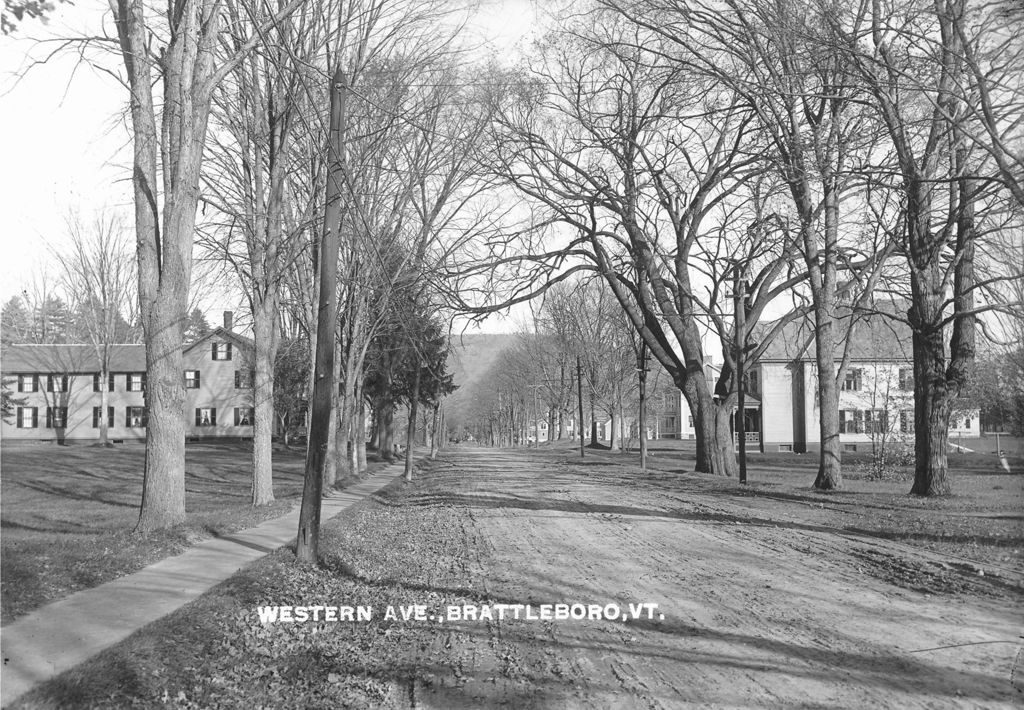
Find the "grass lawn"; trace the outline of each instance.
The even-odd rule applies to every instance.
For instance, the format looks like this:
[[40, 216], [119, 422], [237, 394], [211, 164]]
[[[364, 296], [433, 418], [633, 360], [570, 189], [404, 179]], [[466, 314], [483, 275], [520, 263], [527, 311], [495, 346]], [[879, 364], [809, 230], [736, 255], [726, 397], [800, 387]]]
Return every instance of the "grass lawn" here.
[[274, 484], [276, 503], [256, 510], [251, 507], [251, 443], [245, 442], [189, 443], [186, 448], [186, 523], [170, 530], [143, 536], [132, 532], [141, 500], [144, 445], [130, 443], [106, 449], [89, 445], [5, 445], [2, 451], [2, 476], [0, 480], [0, 573], [2, 577], [2, 620], [5, 624], [38, 607], [137, 570], [156, 561], [181, 552], [202, 539], [251, 527], [266, 519], [284, 514], [300, 501], [305, 452], [301, 449], [275, 451]]
[[[430, 608], [500, 601], [559, 601], [551, 590], [588, 590], [591, 583], [608, 595], [628, 582], [579, 576], [579, 568], [543, 576], [507, 577], [518, 562], [557, 552], [563, 540], [545, 537], [545, 548], [513, 547], [516, 559], [498, 557], [486, 527], [508, 513], [514, 530], [526, 530], [532, 521], [606, 527], [595, 537], [580, 536], [595, 546], [654, 523], [647, 516], [739, 529], [785, 541], [776, 551], [783, 558], [844, 560], [845, 552], [797, 549], [849, 529], [858, 542], [873, 535], [925, 546], [975, 516], [975, 528], [965, 534], [985, 549], [1021, 559], [1020, 516], [1024, 476], [976, 475], [956, 478], [957, 496], [940, 501], [922, 501], [906, 496], [907, 482], [851, 480], [843, 493], [812, 493], [807, 470], [783, 464], [752, 469], [750, 485], [680, 471], [681, 451], [657, 452], [654, 470], [645, 475], [630, 463], [630, 455], [590, 450], [582, 466], [569, 446], [559, 445], [520, 452], [533, 463], [520, 470], [519, 478], [543, 480], [524, 495], [515, 474], [500, 468], [479, 468], [457, 477], [443, 459], [421, 465], [413, 485], [398, 481], [323, 525], [320, 569], [295, 564], [293, 551], [284, 548], [258, 561], [187, 606], [26, 695], [14, 707], [211, 707], [338, 708], [489, 707], [495, 695], [509, 707], [563, 707], [561, 695], [545, 701], [543, 693], [555, 688], [581, 700], [575, 707], [587, 707], [585, 689], [615, 683], [611, 673], [572, 660], [590, 648], [597, 657], [625, 649], [638, 667], [664, 660], [666, 656], [643, 657], [644, 640], [603, 626], [581, 640], [557, 636], [576, 632], [574, 627], [518, 623], [418, 623], [380, 618], [380, 608], [421, 603]], [[875, 578], [897, 585], [879, 587], [902, 598], [900, 588], [940, 595], [936, 605], [981, 599], [996, 605], [1017, 603], [1021, 588], [994, 574], [985, 575], [879, 553], [878, 559], [857, 558], [840, 584], [876, 586]], [[372, 622], [260, 624], [255, 608], [262, 605], [370, 605], [376, 610]], [[684, 656], [687, 648], [706, 641], [709, 632], [684, 623], [677, 637], [659, 628], [657, 650], [692, 659], [679, 666], [681, 672], [708, 655]], [[830, 651], [798, 645], [796, 683], [812, 658]], [[764, 618], [788, 614], [789, 598], [782, 595]], [[715, 580], [716, 601], [728, 592], [731, 580]], [[768, 597], [791, 568], [780, 567], [780, 577], [761, 591]], [[671, 573], [668, 567], [650, 566], [650, 579]], [[876, 659], [851, 653], [849, 660], [877, 664]], [[517, 584], [533, 584], [534, 596], [518, 590]], [[909, 673], [907, 663], [881, 673]], [[1003, 539], [1005, 522], [1015, 527], [1015, 534]], [[755, 612], [747, 610], [739, 620], [748, 626]], [[835, 706], [857, 706], [849, 697]], [[623, 543], [630, 551], [640, 536]], [[682, 575], [692, 561], [678, 565]]]
[[[1009, 456], [1010, 474], [1003, 469], [994, 449], [994, 437], [987, 437], [974, 454], [949, 453], [948, 461], [952, 496], [928, 499], [908, 494], [913, 482], [913, 466], [899, 468], [881, 480], [869, 476], [869, 453], [845, 453], [843, 458], [844, 480], [842, 489], [825, 493], [812, 488], [818, 465], [818, 454], [748, 453], [748, 484], [742, 485], [735, 479], [701, 476], [688, 477], [688, 484], [742, 503], [754, 511], [776, 512], [781, 502], [791, 503], [792, 517], [802, 523], [832, 527], [913, 545], [929, 551], [1016, 574], [1024, 574], [1024, 451], [1019, 438], [1003, 437], [1001, 444]], [[659, 440], [651, 443], [647, 481], [670, 489], [678, 476], [693, 472], [694, 441]], [[604, 465], [639, 464], [639, 454], [635, 448], [626, 453], [587, 448], [584, 461]], [[566, 461], [578, 461], [579, 447], [563, 441], [540, 447], [538, 455], [558, 451]], [[980, 453], [989, 443], [993, 452]]]

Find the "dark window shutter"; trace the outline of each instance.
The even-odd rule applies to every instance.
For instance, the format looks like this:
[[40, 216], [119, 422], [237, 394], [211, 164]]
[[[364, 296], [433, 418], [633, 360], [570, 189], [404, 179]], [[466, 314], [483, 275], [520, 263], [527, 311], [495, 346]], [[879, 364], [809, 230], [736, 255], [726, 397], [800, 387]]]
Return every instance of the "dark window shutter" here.
[[68, 392], [69, 379], [69, 375], [61, 375], [61, 392]]
[[24, 408], [18, 407], [16, 410], [16, 428], [23, 428], [23, 412]]
[[196, 387], [199, 388], [201, 387], [201, 371], [196, 369], [195, 374], [195, 379]]
[[144, 428], [148, 427], [148, 406], [142, 408], [142, 425]]
[[195, 414], [195, 426], [200, 426], [202, 418], [201, 409], [196, 407]]
[[131, 407], [125, 407], [125, 426], [130, 428], [131, 424]]
[[108, 427], [114, 428], [115, 424], [114, 425], [115, 418], [115, 411], [113, 405], [108, 408]]
[[23, 376], [19, 375], [18, 378], [17, 389], [18, 393], [26, 391], [24, 389], [24, 385]]
[[92, 428], [99, 428], [100, 407], [93, 407]]
[[231, 359], [232, 361], [232, 344], [230, 343], [226, 343], [226, 359], [230, 361]]
[[41, 390], [40, 375], [32, 375], [32, 387], [31, 391], [35, 392]]
[[234, 409], [234, 426], [238, 426], [240, 422], [240, 410], [237, 406]]
[[241, 372], [237, 370], [234, 373], [234, 387], [237, 389], [241, 388], [240, 387], [240, 378]]
[[111, 372], [108, 377], [109, 378], [108, 387], [108, 391], [113, 392], [115, 389], [115, 375]]
[[38, 428], [38, 407], [32, 407], [32, 428]]
[[217, 343], [212, 341], [211, 346], [211, 357], [212, 361], [217, 359]]
[[46, 386], [46, 392], [53, 392], [53, 375], [47, 375]]
[[100, 392], [100, 373], [95, 373], [93, 377], [93, 392]]
[[216, 426], [217, 422], [216, 416], [217, 412], [216, 408], [210, 407], [210, 422], [212, 426]]
[[53, 428], [53, 408], [48, 406], [46, 409], [46, 428]]

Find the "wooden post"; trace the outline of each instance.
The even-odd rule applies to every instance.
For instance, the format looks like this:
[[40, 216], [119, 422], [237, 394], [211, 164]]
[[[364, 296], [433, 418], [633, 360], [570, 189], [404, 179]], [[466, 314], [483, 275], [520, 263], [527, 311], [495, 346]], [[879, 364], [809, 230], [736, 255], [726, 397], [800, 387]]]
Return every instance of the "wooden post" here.
[[648, 355], [646, 343], [641, 341], [638, 357], [639, 401], [639, 413], [638, 417], [640, 457], [641, 470], [646, 470], [647, 460], [646, 415], [646, 389], [647, 359]]
[[740, 270], [741, 262], [737, 262], [734, 274], [735, 338], [736, 346], [736, 371], [738, 398], [738, 415], [736, 423], [739, 451], [739, 481], [742, 485], [747, 483], [745, 426], [745, 391], [743, 379], [744, 375], [745, 338], [746, 280], [742, 279]]
[[578, 399], [579, 419], [578, 426], [580, 438], [580, 450], [581, 458], [585, 458], [585, 447], [583, 425], [583, 415], [584, 417], [582, 390], [582, 367], [580, 357], [577, 355], [577, 369]]
[[300, 562], [317, 563], [323, 480], [329, 437], [330, 417], [334, 388], [335, 328], [337, 317], [337, 270], [341, 216], [341, 187], [343, 179], [343, 124], [347, 91], [345, 74], [339, 65], [331, 80], [329, 162], [327, 179], [324, 220], [319, 262], [319, 295], [313, 393], [309, 439], [305, 466], [304, 485], [299, 520], [296, 555]]

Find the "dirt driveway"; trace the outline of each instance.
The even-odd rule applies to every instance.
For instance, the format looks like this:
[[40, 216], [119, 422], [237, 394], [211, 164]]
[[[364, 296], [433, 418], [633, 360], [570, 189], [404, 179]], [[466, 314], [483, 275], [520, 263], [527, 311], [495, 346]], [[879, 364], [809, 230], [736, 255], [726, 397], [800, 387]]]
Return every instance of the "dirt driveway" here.
[[639, 479], [637, 474], [590, 458], [583, 466], [517, 452], [465, 448], [431, 471], [431, 485], [412, 504], [462, 507], [465, 530], [477, 555], [459, 575], [487, 599], [530, 605], [538, 616], [542, 605], [579, 604], [615, 605], [630, 617], [630, 604], [658, 604], [632, 608], [644, 618], [523, 620], [506, 619], [449, 622], [419, 656], [459, 655], [456, 678], [429, 678], [412, 686], [410, 701], [414, 707], [474, 707], [481, 706], [613, 708], [730, 707], [1019, 707], [1024, 700], [1021, 594], [1017, 581], [971, 579], [932, 595], [890, 582], [922, 560], [951, 576], [977, 577], [977, 570], [946, 563], [905, 545], [795, 521], [792, 514], [757, 510], [681, 485], [674, 490]]

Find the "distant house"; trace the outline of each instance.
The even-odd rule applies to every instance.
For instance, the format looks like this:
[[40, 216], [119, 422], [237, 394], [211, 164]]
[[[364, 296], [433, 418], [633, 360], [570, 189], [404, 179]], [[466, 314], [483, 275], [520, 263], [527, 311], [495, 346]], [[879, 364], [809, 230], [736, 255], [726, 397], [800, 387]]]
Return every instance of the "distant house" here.
[[[899, 320], [877, 315], [861, 320], [849, 345], [849, 363], [839, 389], [840, 442], [845, 451], [867, 451], [882, 437], [912, 443], [914, 434], [913, 368], [909, 327]], [[791, 322], [770, 344], [758, 362], [748, 365], [745, 378], [744, 429], [748, 451], [806, 453], [820, 450], [820, 411], [818, 406], [813, 324], [806, 319]], [[695, 439], [694, 420], [683, 393], [673, 389], [649, 401], [648, 436], [652, 439]], [[953, 409], [949, 432], [952, 445], [957, 437], [972, 438], [981, 436], [979, 409], [968, 406]], [[598, 425], [599, 439], [608, 440], [611, 432], [610, 420], [603, 418]], [[713, 391], [720, 367], [706, 366], [709, 389]], [[627, 418], [626, 431], [633, 425]]]
[[[25, 402], [15, 407], [13, 421], [4, 421], [0, 433], [4, 441], [85, 441], [98, 439], [102, 414], [100, 410], [101, 387], [106, 387], [108, 394], [107, 420], [109, 438], [113, 440], [144, 440], [148, 419], [145, 400], [146, 382], [145, 346], [138, 344], [112, 345], [108, 381], [100, 382], [99, 362], [92, 345], [72, 344], [16, 344], [4, 348], [0, 355], [0, 370], [14, 397]], [[182, 375], [186, 393], [186, 436], [190, 438], [225, 437], [251, 437], [253, 433], [253, 342], [231, 331], [231, 315], [225, 314], [225, 327], [218, 328], [185, 347]]]
[[[913, 369], [910, 330], [906, 324], [896, 319], [876, 315], [859, 321], [850, 343], [839, 342], [839, 354], [848, 346], [849, 363], [839, 387], [840, 442], [844, 451], [866, 451], [871, 449], [872, 442], [884, 437], [912, 442], [914, 434]], [[751, 369], [747, 383], [747, 410], [746, 427], [748, 443], [765, 452], [810, 452], [820, 450], [820, 412], [816, 395], [818, 383], [812, 323], [803, 319], [788, 325]], [[950, 422], [950, 436], [980, 437], [979, 410], [967, 407], [953, 413]]]

